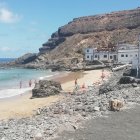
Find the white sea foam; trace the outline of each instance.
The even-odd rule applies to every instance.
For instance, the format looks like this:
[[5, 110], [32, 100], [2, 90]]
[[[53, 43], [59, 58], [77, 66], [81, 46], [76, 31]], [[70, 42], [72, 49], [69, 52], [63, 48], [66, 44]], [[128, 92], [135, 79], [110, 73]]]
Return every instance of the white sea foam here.
[[[51, 79], [51, 77], [59, 73], [54, 72], [51, 72], [51, 70], [41, 70], [23, 69], [16, 68], [12, 69], [0, 69], [0, 99], [2, 98], [6, 98], [22, 94], [27, 91], [30, 90], [29, 86], [29, 82], [31, 79], [33, 86], [35, 81], [36, 82], [38, 82], [36, 81], [46, 79]], [[22, 85], [22, 89], [19, 89], [20, 85], [20, 81]]]
[[39, 80], [43, 80], [54, 76], [59, 74], [60, 73], [55, 73], [55, 74], [42, 77], [39, 77]]
[[19, 95], [23, 94], [28, 91], [32, 90], [32, 87], [30, 87], [28, 88], [14, 89], [8, 89], [0, 90], [0, 99], [8, 98]]

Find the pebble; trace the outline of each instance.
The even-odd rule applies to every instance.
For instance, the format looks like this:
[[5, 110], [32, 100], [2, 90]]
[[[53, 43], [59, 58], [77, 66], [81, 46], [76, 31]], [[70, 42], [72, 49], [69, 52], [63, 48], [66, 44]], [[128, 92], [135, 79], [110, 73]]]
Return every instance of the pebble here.
[[42, 140], [43, 138], [42, 134], [41, 133], [37, 133], [35, 136], [34, 140]]

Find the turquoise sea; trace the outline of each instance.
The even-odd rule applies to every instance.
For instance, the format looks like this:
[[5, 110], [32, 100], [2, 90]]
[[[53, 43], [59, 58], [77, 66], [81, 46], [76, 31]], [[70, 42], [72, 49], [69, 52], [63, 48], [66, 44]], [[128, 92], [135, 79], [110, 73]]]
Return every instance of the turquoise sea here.
[[[49, 78], [59, 73], [54, 72], [50, 71], [52, 70], [39, 70], [31, 69], [15, 68], [4, 68], [0, 69], [0, 98], [2, 98], [14, 96], [20, 93], [33, 88], [35, 81], [37, 82], [38, 81], [41, 79], [46, 78], [50, 79]], [[32, 82], [32, 86], [30, 89], [29, 85], [29, 81], [31, 80]], [[20, 87], [21, 85], [21, 89]]]
[[11, 68], [9, 69], [0, 69], [0, 89], [11, 88], [18, 88], [19, 86], [20, 81], [22, 81], [22, 87], [28, 87], [28, 81], [31, 80], [32, 80], [33, 83], [35, 80], [39, 80], [39, 78], [47, 76], [49, 77], [55, 74], [56, 73], [54, 73], [49, 70], [43, 70], [27, 69]]
[[[27, 69], [11, 68], [9, 69], [0, 69], [0, 98], [4, 98], [14, 96], [25, 92], [32, 89], [34, 87], [34, 83], [44, 78], [48, 79], [53, 76], [59, 73], [51, 72], [51, 70], [43, 70]], [[29, 87], [29, 83], [30, 79], [32, 82], [32, 87]], [[21, 82], [22, 84], [19, 83]]]

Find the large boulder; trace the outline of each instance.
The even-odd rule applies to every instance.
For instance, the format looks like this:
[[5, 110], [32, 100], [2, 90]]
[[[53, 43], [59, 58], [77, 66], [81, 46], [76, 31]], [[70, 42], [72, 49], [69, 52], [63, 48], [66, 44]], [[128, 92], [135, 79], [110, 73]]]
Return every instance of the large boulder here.
[[60, 83], [54, 81], [44, 80], [40, 80], [38, 84], [37, 82], [33, 90], [32, 91], [32, 97], [37, 97], [38, 98], [50, 96], [50, 95], [54, 95], [59, 94], [61, 90], [62, 90], [61, 85]]
[[116, 99], [112, 99], [114, 100], [110, 100], [109, 103], [109, 107], [111, 111], [120, 111], [120, 110], [124, 105], [123, 101], [118, 100]]

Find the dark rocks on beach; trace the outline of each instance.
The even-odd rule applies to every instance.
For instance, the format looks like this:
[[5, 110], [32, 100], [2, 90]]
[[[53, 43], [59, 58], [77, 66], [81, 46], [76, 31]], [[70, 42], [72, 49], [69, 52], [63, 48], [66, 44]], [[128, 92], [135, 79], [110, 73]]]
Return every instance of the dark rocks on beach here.
[[54, 95], [59, 94], [62, 89], [61, 86], [61, 84], [57, 82], [53, 81], [44, 80], [40, 80], [38, 84], [37, 82], [33, 90], [32, 91], [32, 97], [38, 97], [36, 98], [46, 97], [52, 95]]
[[[133, 69], [130, 68], [126, 69], [125, 68], [123, 75], [124, 76], [126, 76], [137, 77], [137, 69]], [[140, 78], [139, 74], [138, 76]], [[138, 71], [138, 73], [139, 73], [139, 72]]]
[[139, 84], [140, 84], [140, 79], [134, 78], [136, 77], [126, 76], [122, 76], [119, 81], [120, 84], [132, 84], [132, 87], [134, 83]]
[[120, 78], [119, 83], [121, 84], [125, 84], [134, 83], [135, 82], [135, 78], [133, 77], [128, 76], [124, 76]]
[[99, 90], [99, 94], [104, 94], [110, 91], [113, 91], [114, 89], [115, 88], [108, 83], [106, 83], [106, 84], [101, 86]]

